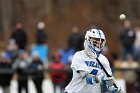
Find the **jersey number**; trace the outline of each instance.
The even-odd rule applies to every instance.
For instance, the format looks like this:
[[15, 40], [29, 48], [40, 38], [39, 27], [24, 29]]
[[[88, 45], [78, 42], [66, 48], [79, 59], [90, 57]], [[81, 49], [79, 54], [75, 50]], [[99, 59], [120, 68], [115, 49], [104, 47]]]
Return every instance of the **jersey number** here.
[[90, 74], [95, 75], [97, 75], [98, 71], [99, 70], [93, 69]]

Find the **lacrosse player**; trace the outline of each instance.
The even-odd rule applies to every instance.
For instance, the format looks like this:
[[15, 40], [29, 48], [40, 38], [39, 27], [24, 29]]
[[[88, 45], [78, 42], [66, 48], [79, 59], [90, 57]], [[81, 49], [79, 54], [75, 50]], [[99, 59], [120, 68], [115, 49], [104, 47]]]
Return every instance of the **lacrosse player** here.
[[[70, 83], [66, 86], [65, 91], [64, 93], [101, 93], [100, 88], [101, 83], [105, 83], [107, 87], [107, 88], [110, 92], [111, 93], [122, 93], [121, 90], [121, 88], [117, 85], [113, 76], [112, 77], [112, 72], [110, 67], [108, 59], [103, 55], [101, 53], [105, 45], [106, 41], [105, 36], [102, 30], [99, 29], [95, 27], [91, 26], [87, 31], [85, 36], [84, 49], [84, 50], [76, 52], [73, 57], [71, 67], [73, 71], [73, 77]], [[102, 68], [97, 60], [97, 59], [101, 61], [102, 66]], [[111, 75], [110, 76], [109, 78], [107, 74]], [[105, 71], [104, 72], [105, 69], [106, 71], [106, 74]]]

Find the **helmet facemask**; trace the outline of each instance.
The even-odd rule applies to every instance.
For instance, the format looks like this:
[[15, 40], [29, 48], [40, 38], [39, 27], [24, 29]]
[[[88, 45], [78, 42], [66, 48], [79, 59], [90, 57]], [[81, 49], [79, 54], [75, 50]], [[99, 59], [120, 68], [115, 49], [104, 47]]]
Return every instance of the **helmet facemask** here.
[[[103, 49], [106, 42], [105, 37], [103, 33], [103, 32], [100, 31], [102, 30], [94, 30], [96, 29], [92, 30], [95, 32], [93, 33], [94, 32], [88, 31], [87, 32], [85, 38], [85, 44], [84, 42], [85, 51], [86, 51], [88, 55], [92, 56], [92, 58], [96, 58], [99, 57], [99, 56]], [[96, 35], [95, 33], [99, 33], [100, 34], [101, 33], [101, 35]], [[93, 34], [95, 35], [90, 35]]]
[[100, 38], [96, 38], [90, 37], [90, 42], [89, 40], [90, 46], [93, 46], [91, 47], [95, 49], [93, 50], [99, 52], [103, 49], [105, 42], [105, 40]]

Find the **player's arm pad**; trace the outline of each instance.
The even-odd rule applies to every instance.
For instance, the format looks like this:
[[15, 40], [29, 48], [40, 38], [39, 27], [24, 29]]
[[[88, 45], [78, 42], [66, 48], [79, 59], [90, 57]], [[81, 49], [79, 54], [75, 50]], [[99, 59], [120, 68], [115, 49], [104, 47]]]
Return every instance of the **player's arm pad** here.
[[91, 84], [92, 85], [96, 83], [96, 77], [85, 71], [78, 71], [80, 75], [81, 73], [82, 78], [87, 84]]

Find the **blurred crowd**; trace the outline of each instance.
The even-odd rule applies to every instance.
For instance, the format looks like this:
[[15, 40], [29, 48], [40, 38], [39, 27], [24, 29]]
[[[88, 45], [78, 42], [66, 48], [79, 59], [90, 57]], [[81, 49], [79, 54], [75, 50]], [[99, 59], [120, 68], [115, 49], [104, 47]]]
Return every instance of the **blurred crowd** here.
[[[36, 38], [35, 43], [31, 45], [30, 49], [25, 48], [27, 47], [28, 40], [26, 31], [24, 29], [24, 24], [21, 22], [16, 22], [15, 27], [10, 36], [4, 51], [1, 51], [0, 58], [0, 85], [5, 93], [10, 93], [9, 87], [11, 81], [15, 75], [17, 76], [18, 88], [18, 93], [21, 93], [22, 89], [25, 89], [26, 93], [30, 93], [28, 91], [28, 79], [32, 79], [36, 88], [37, 92], [38, 93], [42, 93], [42, 84], [43, 80], [47, 77], [44, 77], [47, 75], [52, 82], [54, 86], [54, 93], [56, 93], [56, 87], [60, 87], [61, 91], [63, 91], [65, 86], [68, 84], [72, 77], [72, 71], [70, 67], [71, 61], [73, 56], [75, 52], [84, 49], [83, 44], [84, 40], [84, 36], [81, 32], [78, 26], [73, 26], [69, 35], [67, 39], [67, 43], [61, 48], [60, 48], [56, 51], [50, 56], [49, 55], [48, 34], [46, 30], [45, 32], [45, 26], [44, 22], [38, 22], [36, 27], [35, 38]], [[125, 80], [126, 81], [126, 85], [127, 93], [140, 93], [139, 87], [140, 85], [140, 80], [138, 80], [140, 71], [136, 70], [139, 68], [140, 56], [140, 27], [138, 26], [133, 26], [133, 25], [130, 20], [126, 19], [128, 20], [124, 20], [122, 31], [120, 31], [120, 35], [118, 37], [122, 46], [122, 57], [120, 58], [117, 53], [111, 52], [107, 45], [102, 52], [109, 60], [114, 74], [115, 78], [121, 78]], [[115, 70], [117, 69], [128, 69], [126, 70]]]

